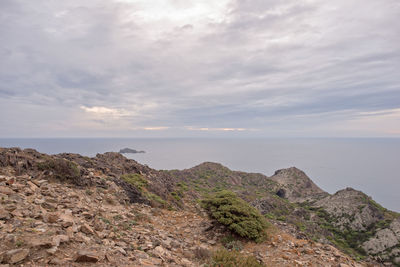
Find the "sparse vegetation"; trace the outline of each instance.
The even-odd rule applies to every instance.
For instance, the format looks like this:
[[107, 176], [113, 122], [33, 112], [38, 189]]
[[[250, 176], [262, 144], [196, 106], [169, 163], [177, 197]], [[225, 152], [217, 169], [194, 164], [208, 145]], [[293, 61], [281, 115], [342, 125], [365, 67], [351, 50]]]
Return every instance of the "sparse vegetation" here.
[[197, 247], [194, 251], [194, 255], [196, 259], [203, 260], [209, 259], [211, 256], [212, 255], [210, 250], [205, 248], [199, 247]]
[[257, 259], [253, 256], [245, 256], [236, 251], [229, 251], [225, 249], [220, 249], [215, 252], [212, 257], [210, 264], [210, 266], [217, 267], [222, 267], [220, 266], [227, 267], [264, 267], [266, 266], [262, 264], [257, 261]]
[[243, 245], [241, 241], [237, 239], [238, 238], [230, 234], [229, 234], [225, 236], [221, 239], [221, 242], [225, 248], [230, 249], [228, 250], [233, 250], [240, 251], [243, 249]]
[[148, 185], [148, 181], [140, 174], [136, 173], [132, 174], [125, 174], [121, 176], [121, 179], [128, 183], [132, 185], [141, 191]]
[[203, 200], [202, 201], [202, 205], [209, 213], [211, 217], [215, 219], [236, 234], [242, 237], [257, 241], [261, 241], [265, 235], [265, 230], [267, 226], [267, 222], [259, 212], [253, 207], [243, 200], [236, 196], [236, 194], [230, 191], [221, 191]]
[[56, 158], [57, 159], [48, 159], [42, 162], [38, 162], [36, 166], [39, 170], [44, 171], [50, 171], [52, 172], [54, 177], [60, 180], [65, 181], [70, 180], [79, 183], [80, 177], [80, 171], [77, 164], [69, 160]]
[[181, 196], [176, 192], [175, 191], [171, 192], [172, 197], [176, 200], [179, 201], [181, 200]]
[[[167, 207], [167, 202], [164, 200], [159, 196], [153, 193], [149, 192], [145, 192], [145, 194], [143, 195], [147, 196], [145, 197], [151, 201], [156, 203], [162, 207]], [[151, 205], [156, 206], [154, 203]]]

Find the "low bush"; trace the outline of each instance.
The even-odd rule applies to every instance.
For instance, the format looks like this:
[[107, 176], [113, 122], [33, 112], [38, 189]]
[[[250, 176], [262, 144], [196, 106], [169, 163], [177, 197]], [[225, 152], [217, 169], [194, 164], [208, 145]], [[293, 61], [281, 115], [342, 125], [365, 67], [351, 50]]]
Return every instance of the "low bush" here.
[[229, 234], [225, 236], [221, 239], [221, 242], [225, 248], [230, 249], [228, 250], [233, 250], [240, 251], [243, 249], [243, 245], [241, 241], [239, 240], [234, 236], [230, 234]]
[[266, 266], [262, 264], [257, 261], [257, 259], [253, 256], [245, 256], [242, 254], [236, 251], [229, 251], [225, 249], [221, 249], [214, 252], [210, 265], [214, 267], [264, 267]]
[[267, 227], [267, 223], [263, 216], [259, 212], [258, 210], [248, 204], [248, 203], [236, 196], [236, 194], [230, 191], [221, 191], [203, 200], [202, 201], [202, 205], [209, 213], [211, 217], [215, 219], [220, 223], [228, 227], [228, 229], [242, 237], [256, 241], [261, 241], [265, 235], [265, 228]]
[[201, 247], [197, 247], [194, 251], [194, 255], [196, 259], [203, 260], [209, 259], [211, 256], [211, 251], [209, 249]]
[[50, 171], [52, 172], [54, 177], [60, 180], [65, 181], [71, 181], [78, 184], [82, 183], [82, 179], [80, 179], [80, 172], [79, 168], [77, 164], [71, 161], [59, 158], [55, 159], [47, 159], [46, 161], [37, 163], [37, 167], [39, 170], [46, 171]]

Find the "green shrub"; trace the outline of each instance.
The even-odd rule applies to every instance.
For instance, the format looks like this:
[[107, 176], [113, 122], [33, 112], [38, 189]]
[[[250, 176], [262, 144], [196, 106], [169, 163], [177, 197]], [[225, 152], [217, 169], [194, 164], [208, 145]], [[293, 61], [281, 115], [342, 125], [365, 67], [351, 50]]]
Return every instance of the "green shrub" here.
[[128, 183], [132, 185], [141, 191], [142, 191], [144, 187], [145, 187], [148, 185], [148, 181], [141, 175], [137, 173], [133, 174], [125, 174], [120, 177], [123, 180]]
[[251, 206], [246, 202], [238, 197], [232, 191], [221, 191], [203, 200], [202, 201], [202, 205], [209, 213], [211, 217], [215, 219], [220, 223], [227, 226], [231, 231], [239, 235], [239, 236], [257, 241], [261, 241], [264, 235], [267, 224], [265, 220], [258, 210]]
[[214, 252], [210, 265], [214, 267], [264, 267], [266, 266], [262, 264], [257, 261], [257, 259], [253, 256], [245, 256], [236, 251], [229, 251], [225, 249], [221, 249]]

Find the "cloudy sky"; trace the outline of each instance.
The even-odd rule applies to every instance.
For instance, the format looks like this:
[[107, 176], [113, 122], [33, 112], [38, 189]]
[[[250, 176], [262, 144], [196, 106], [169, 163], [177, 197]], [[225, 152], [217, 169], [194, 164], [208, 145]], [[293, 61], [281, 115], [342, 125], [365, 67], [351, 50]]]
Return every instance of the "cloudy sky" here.
[[218, 0], [67, 0], [0, 0], [0, 137], [95, 137], [227, 136], [302, 136], [377, 136], [400, 137], [400, 0], [394, 0]]

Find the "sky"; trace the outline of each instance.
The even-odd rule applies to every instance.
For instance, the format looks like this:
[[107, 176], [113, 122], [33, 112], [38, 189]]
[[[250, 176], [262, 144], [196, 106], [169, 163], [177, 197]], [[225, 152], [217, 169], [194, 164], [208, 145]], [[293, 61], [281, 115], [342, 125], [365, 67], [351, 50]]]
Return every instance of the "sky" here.
[[310, 0], [111, 0], [104, 1], [95, 0], [0, 0], [0, 137], [241, 137], [400, 137], [400, 0], [340, 0], [332, 1]]

